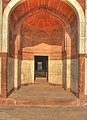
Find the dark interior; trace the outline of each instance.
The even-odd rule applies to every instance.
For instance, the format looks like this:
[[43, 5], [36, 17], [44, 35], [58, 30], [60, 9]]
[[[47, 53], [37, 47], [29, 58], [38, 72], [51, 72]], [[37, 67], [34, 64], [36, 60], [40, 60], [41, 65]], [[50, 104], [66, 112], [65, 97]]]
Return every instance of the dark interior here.
[[48, 57], [46, 56], [36, 56], [34, 57], [35, 65], [35, 78], [38, 77], [44, 77], [48, 78]]

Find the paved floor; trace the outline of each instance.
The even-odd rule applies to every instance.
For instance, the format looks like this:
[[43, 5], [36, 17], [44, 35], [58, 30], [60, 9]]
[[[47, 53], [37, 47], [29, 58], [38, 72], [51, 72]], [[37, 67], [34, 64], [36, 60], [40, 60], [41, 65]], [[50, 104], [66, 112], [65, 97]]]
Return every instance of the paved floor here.
[[36, 85], [32, 84], [34, 85], [23, 86], [17, 91], [13, 92], [10, 96], [12, 98], [16, 98], [14, 97], [18, 98], [16, 97], [20, 98], [37, 100], [39, 99], [39, 100], [54, 99], [76, 99], [76, 96], [74, 95], [70, 92], [65, 91], [62, 87], [58, 86], [50, 85]]
[[83, 106], [69, 107], [34, 107], [36, 106], [29, 107], [25, 106], [19, 107], [14, 107], [8, 106], [10, 107], [0, 107], [0, 120], [87, 120], [87, 106]]
[[[0, 120], [87, 120], [87, 102], [83, 100], [79, 106], [32, 106], [22, 106], [0, 106]], [[26, 99], [33, 99], [34, 101], [41, 100], [46, 101], [44, 100], [48, 99], [46, 100], [51, 99], [49, 100], [53, 99], [64, 100], [77, 99], [72, 93], [68, 92], [67, 92], [62, 88], [57, 86], [47, 85], [30, 85], [28, 86], [23, 86], [22, 88], [10, 95], [10, 99], [17, 97], [15, 98]]]
[[[9, 97], [10, 98], [16, 99], [23, 100], [26, 102], [26, 100], [29, 100], [29, 104], [32, 103], [32, 105], [36, 105], [34, 104], [39, 105], [58, 105], [62, 103], [63, 104], [65, 103], [66, 104], [70, 103], [68, 102], [73, 103], [73, 101], [77, 101], [78, 98], [70, 92], [65, 91], [62, 87], [51, 85], [47, 84], [49, 85], [45, 85], [39, 84], [40, 85], [36, 84], [34, 84], [32, 85], [24, 86], [19, 89], [19, 90], [12, 93]], [[28, 101], [27, 102], [28, 104]]]

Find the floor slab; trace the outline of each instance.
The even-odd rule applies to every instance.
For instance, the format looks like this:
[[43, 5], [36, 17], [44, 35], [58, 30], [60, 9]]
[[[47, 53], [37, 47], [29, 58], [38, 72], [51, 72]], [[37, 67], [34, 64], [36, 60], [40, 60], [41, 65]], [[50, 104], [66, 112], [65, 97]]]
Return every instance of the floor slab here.
[[10, 95], [8, 99], [11, 99], [9, 100], [13, 99], [15, 102], [15, 104], [20, 104], [20, 105], [24, 104], [33, 105], [77, 105], [78, 103], [78, 98], [70, 92], [64, 90], [62, 87], [53, 85], [49, 85], [49, 84], [47, 85], [43, 84], [45, 85], [37, 84], [31, 84], [33, 85], [23, 86], [19, 89], [20, 90], [15, 91]]

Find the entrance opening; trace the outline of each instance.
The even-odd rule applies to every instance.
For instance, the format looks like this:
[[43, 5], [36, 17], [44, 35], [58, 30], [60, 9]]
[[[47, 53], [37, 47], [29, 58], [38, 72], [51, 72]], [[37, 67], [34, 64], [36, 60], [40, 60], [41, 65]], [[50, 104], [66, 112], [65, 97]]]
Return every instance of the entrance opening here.
[[[81, 20], [84, 23], [83, 15], [84, 17], [84, 11], [80, 16], [77, 12], [83, 8], [78, 4], [75, 5], [80, 6], [80, 9], [78, 9], [74, 6], [76, 2], [70, 2], [70, 0], [67, 0], [67, 4], [65, 1], [59, 0], [59, 2], [55, 1], [50, 2], [44, 1], [44, 3], [38, 0], [37, 1], [33, 0], [29, 1], [25, 0], [26, 1], [11, 3], [12, 7], [7, 6], [5, 12], [4, 10], [3, 19], [3, 28], [4, 28], [8, 28], [8, 32], [4, 29], [3, 29], [3, 33], [7, 33], [2, 35], [2, 43], [6, 43], [2, 45], [2, 55], [5, 50], [9, 53], [9, 57], [7, 54], [1, 56], [3, 61], [6, 56], [6, 60], [8, 56], [8, 62], [4, 61], [6, 66], [2, 66], [2, 70], [5, 72], [6, 76], [4, 79], [2, 75], [2, 80], [6, 81], [6, 83], [2, 82], [2, 89], [1, 93], [6, 94], [10, 94], [13, 89], [14, 91], [14, 87], [18, 89], [21, 85], [30, 84], [34, 83], [34, 80], [37, 81], [36, 79], [38, 78], [44, 81], [44, 79], [50, 83], [60, 85], [64, 87], [65, 89], [69, 89], [75, 93], [78, 94], [78, 74], [79, 70], [78, 68], [80, 64], [78, 62], [78, 37], [82, 38], [80, 37], [82, 36], [77, 34], [82, 32], [80, 31], [82, 30], [78, 31], [78, 27], [82, 25], [82, 24]], [[82, 19], [78, 22], [78, 15]], [[4, 40], [8, 40], [10, 42], [4, 42]], [[20, 11], [22, 9], [21, 14], [18, 14]], [[26, 9], [26, 5], [28, 6], [29, 4], [29, 8], [27, 7]], [[15, 21], [15, 17], [16, 15], [17, 19]], [[48, 62], [48, 58], [49, 56], [50, 60]], [[6, 68], [8, 68], [6, 74]], [[14, 77], [10, 76], [14, 74]], [[66, 8], [67, 10], [65, 14], [65, 12]], [[67, 12], [70, 11], [70, 14]], [[8, 10], [7, 14], [6, 10]], [[9, 39], [7, 39], [8, 37], [9, 35]], [[3, 89], [5, 90], [3, 93]], [[82, 48], [81, 51], [83, 51]]]
[[36, 81], [36, 78], [46, 78], [44, 79], [48, 80], [48, 56], [35, 56], [34, 59], [35, 66], [34, 69], [35, 67], [34, 73], [34, 77]]

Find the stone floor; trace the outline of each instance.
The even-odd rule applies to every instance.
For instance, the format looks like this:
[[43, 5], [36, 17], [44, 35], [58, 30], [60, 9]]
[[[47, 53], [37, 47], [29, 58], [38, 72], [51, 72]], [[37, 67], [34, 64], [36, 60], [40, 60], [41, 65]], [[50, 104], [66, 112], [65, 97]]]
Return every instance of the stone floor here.
[[[61, 87], [53, 85], [45, 84], [32, 84], [34, 85], [23, 86], [17, 91], [16, 91], [10, 95], [7, 99], [3, 101], [3, 99], [1, 100], [0, 98], [0, 103], [1, 101], [4, 105], [6, 102], [7, 106], [1, 106], [0, 104], [0, 120], [87, 120], [87, 100], [83, 101], [79, 104], [78, 105], [74, 105], [75, 101], [78, 101], [78, 98], [76, 97], [71, 93], [66, 91]], [[72, 105], [70, 104], [73, 103]], [[27, 105], [24, 105], [25, 104]]]
[[70, 92], [65, 91], [62, 87], [54, 85], [46, 84], [42, 85], [44, 84], [32, 84], [31, 86], [31, 84], [27, 86], [22, 86], [19, 90], [14, 92], [10, 95], [8, 99], [13, 99], [15, 102], [15, 104], [20, 104], [20, 105], [24, 104], [29, 105], [49, 105], [47, 106], [52, 105], [73, 105], [71, 104], [75, 105], [78, 104], [78, 98]]
[[34, 106], [15, 106], [17, 107], [12, 106], [6, 107], [6, 106], [4, 107], [0, 107], [0, 120], [87, 120], [87, 106], [80, 106], [64, 107], [45, 107], [47, 106], [42, 107], [38, 106], [40, 107]]

